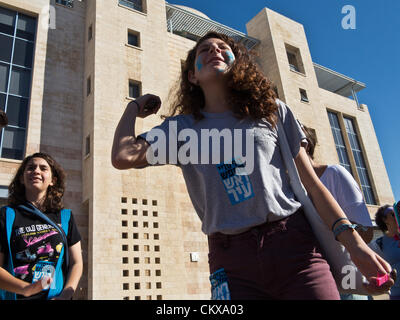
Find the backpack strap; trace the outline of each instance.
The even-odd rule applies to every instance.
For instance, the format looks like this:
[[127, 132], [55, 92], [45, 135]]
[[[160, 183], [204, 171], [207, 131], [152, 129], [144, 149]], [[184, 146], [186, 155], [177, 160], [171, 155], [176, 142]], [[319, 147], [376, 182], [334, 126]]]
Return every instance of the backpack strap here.
[[[48, 299], [58, 296], [62, 291], [64, 287], [64, 279], [63, 270], [64, 254], [66, 259], [69, 253], [66, 247], [69, 245], [66, 243], [61, 250], [60, 254], [55, 270], [52, 285], [51, 283], [50, 289], [48, 295]], [[71, 215], [71, 210], [67, 209], [61, 209], [61, 227], [67, 237]]]
[[[8, 247], [8, 258], [5, 265], [5, 269], [13, 276], [15, 276], [13, 265], [11, 248], [10, 243], [11, 236], [12, 232], [12, 229], [15, 218], [15, 211], [10, 207], [6, 206], [6, 212], [5, 216], [6, 220], [6, 232]], [[0, 290], [0, 300], [16, 300], [16, 294], [14, 293], [3, 290]]]
[[61, 212], [61, 225], [63, 229], [66, 236], [68, 235], [69, 223], [71, 215], [71, 210], [69, 209], [62, 209]]

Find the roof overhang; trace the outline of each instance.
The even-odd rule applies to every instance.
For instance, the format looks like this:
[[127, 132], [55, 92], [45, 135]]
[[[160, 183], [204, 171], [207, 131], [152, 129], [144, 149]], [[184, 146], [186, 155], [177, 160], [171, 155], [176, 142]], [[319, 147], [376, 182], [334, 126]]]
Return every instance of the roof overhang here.
[[253, 49], [260, 41], [245, 34], [212, 20], [200, 16], [176, 6], [166, 3], [167, 23], [168, 32], [181, 33], [186, 33], [194, 36], [199, 39], [210, 31], [215, 31], [229, 36], [236, 41], [241, 43], [249, 50]]
[[324, 89], [346, 97], [350, 97], [355, 93], [360, 91], [367, 86], [363, 83], [355, 80], [332, 70], [317, 64], [313, 62], [319, 87]]

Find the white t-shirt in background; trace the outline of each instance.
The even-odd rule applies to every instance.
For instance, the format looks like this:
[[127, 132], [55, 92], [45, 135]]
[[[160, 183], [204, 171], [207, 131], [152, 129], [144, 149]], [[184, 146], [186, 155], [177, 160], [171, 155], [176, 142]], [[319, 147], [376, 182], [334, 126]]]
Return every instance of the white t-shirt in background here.
[[357, 183], [349, 172], [343, 167], [339, 165], [329, 165], [320, 178], [321, 181], [331, 193], [345, 213], [348, 219], [351, 221], [364, 226], [372, 226], [372, 222], [361, 191]]

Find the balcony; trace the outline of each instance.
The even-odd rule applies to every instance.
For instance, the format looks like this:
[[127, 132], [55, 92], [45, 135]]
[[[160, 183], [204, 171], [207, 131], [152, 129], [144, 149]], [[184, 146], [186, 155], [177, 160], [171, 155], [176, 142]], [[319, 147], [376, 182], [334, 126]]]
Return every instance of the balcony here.
[[191, 40], [196, 41], [206, 34], [210, 31], [215, 31], [229, 36], [242, 44], [249, 50], [253, 49], [260, 41], [257, 39], [250, 37], [245, 34], [219, 23], [205, 17], [199, 15], [180, 7], [166, 3], [167, 23], [167, 31], [182, 36]]
[[366, 88], [365, 84], [348, 77], [332, 70], [317, 64], [313, 62], [319, 87], [328, 91], [335, 93], [344, 97], [352, 97], [356, 101], [357, 105], [359, 105], [356, 93]]

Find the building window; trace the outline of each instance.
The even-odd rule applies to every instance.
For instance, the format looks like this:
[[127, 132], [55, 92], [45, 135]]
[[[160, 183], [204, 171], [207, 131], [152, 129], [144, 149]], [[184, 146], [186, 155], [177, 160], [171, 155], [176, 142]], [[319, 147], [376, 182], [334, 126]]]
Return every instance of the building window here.
[[90, 75], [87, 79], [87, 96], [89, 96], [91, 92], [91, 79]]
[[141, 96], [141, 83], [133, 80], [129, 80], [129, 97], [131, 98], [135, 98], [135, 99]]
[[306, 102], [308, 103], [309, 101], [306, 90], [302, 89], [300, 89], [300, 94], [301, 100], [302, 102]]
[[304, 74], [305, 74], [304, 66], [302, 60], [300, 52], [301, 51], [297, 48], [288, 44], [285, 44], [286, 51], [290, 70]]
[[0, 157], [21, 160], [23, 158], [25, 150], [29, 100], [30, 100], [31, 81], [36, 31], [36, 19], [18, 12], [6, 9], [0, 7], [0, 108], [6, 112], [9, 122], [8, 126], [0, 131]]
[[136, 47], [140, 47], [140, 34], [138, 32], [130, 30], [128, 30], [128, 44]]
[[[361, 149], [359, 138], [355, 129], [355, 124], [353, 119], [347, 117], [343, 117], [344, 131], [340, 125], [339, 117], [343, 116], [332, 112], [328, 112], [328, 115], [339, 159], [340, 164], [348, 170], [360, 184], [364, 197], [365, 203], [372, 205], [376, 205], [376, 201], [372, 187], [370, 176], [367, 169], [363, 152]], [[355, 168], [352, 167], [350, 160], [351, 156], [355, 164]], [[346, 138], [351, 150], [347, 150], [345, 140]]]
[[328, 112], [329, 121], [331, 126], [332, 133], [333, 135], [336, 148], [339, 159], [339, 163], [345, 168], [353, 175], [352, 171], [349, 158], [345, 144], [344, 139], [337, 114], [332, 112]]
[[142, 12], [144, 12], [143, 4], [143, 0], [119, 0], [119, 4], [135, 10]]
[[361, 148], [359, 139], [355, 129], [354, 120], [350, 118], [344, 117], [344, 122], [347, 135], [350, 143], [350, 147], [356, 164], [356, 169], [360, 179], [361, 188], [363, 192], [366, 203], [372, 205], [376, 205], [375, 197], [371, 186], [369, 174], [367, 169], [363, 152]]
[[73, 7], [74, 0], [56, 0], [56, 3], [70, 8], [74, 8]]
[[90, 135], [88, 135], [85, 140], [85, 156], [88, 156], [90, 153]]
[[93, 37], [93, 28], [91, 24], [88, 29], [88, 41], [90, 41]]

